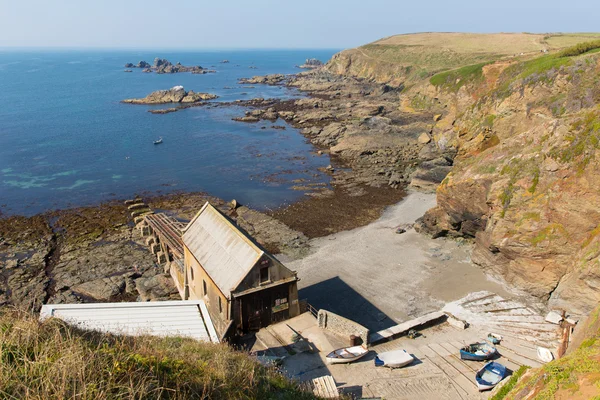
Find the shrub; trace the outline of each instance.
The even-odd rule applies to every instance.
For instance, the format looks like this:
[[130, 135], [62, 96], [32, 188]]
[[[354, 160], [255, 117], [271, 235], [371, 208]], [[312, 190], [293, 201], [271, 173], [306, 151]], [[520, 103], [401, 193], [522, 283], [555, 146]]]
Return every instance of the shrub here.
[[571, 57], [583, 54], [589, 51], [594, 50], [600, 48], [600, 40], [596, 40], [594, 41], [584, 42], [568, 48], [564, 49], [558, 53], [558, 57]]

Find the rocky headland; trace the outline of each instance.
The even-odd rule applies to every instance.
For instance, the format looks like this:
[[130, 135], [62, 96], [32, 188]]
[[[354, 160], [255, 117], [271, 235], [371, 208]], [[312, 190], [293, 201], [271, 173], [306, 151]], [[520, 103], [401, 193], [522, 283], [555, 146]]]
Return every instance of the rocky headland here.
[[[541, 35], [484, 36], [487, 46], [497, 39], [497, 48], [507, 54], [468, 54], [461, 58], [449, 51], [448, 67], [441, 67], [439, 58], [433, 66], [422, 62], [400, 75], [389, 69], [388, 60], [375, 60], [361, 48], [336, 55], [323, 69], [290, 76], [276, 75], [252, 78], [242, 82], [288, 85], [306, 93], [309, 98], [279, 102], [251, 108], [238, 120], [246, 122], [283, 119], [298, 129], [324, 152], [329, 152], [340, 168], [331, 168], [334, 188], [358, 194], [366, 187], [400, 188], [406, 185], [421, 189], [437, 191], [438, 206], [427, 213], [415, 227], [430, 235], [468, 238], [475, 243], [472, 260], [493, 275], [540, 298], [550, 306], [564, 308], [575, 314], [586, 315], [600, 300], [600, 231], [599, 190], [595, 176], [599, 173], [600, 97], [596, 83], [600, 70], [600, 57], [588, 46], [558, 49], [548, 54], [530, 47], [532, 39], [543, 41]], [[508, 54], [507, 39], [530, 51], [520, 56]], [[452, 34], [459, 44], [471, 39]], [[368, 62], [369, 68], [360, 71], [354, 68]], [[573, 44], [586, 39], [572, 35]], [[483, 62], [460, 67], [474, 60]], [[372, 54], [380, 50], [368, 48]], [[550, 46], [545, 41], [538, 46]]]
[[149, 63], [143, 60], [136, 64], [130, 63], [125, 64], [125, 68], [129, 69], [132, 68], [139, 68], [143, 70], [143, 72], [155, 72], [159, 74], [189, 72], [195, 74], [215, 73], [217, 71], [204, 68], [200, 66], [185, 66], [180, 63], [173, 64], [166, 59], [162, 59], [157, 57], [152, 64]]

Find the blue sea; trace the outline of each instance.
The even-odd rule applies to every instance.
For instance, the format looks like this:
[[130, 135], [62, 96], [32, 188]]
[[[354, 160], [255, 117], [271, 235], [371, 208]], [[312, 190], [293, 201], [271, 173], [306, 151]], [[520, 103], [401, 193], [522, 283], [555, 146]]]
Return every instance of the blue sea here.
[[[316, 155], [315, 150], [297, 130], [279, 120], [275, 125], [286, 125], [286, 130], [272, 129], [269, 121], [252, 124], [231, 121], [245, 112], [242, 107], [191, 108], [168, 114], [152, 114], [147, 111], [153, 106], [121, 104], [122, 99], [143, 97], [153, 91], [181, 85], [187, 90], [218, 94], [217, 102], [256, 98], [292, 98], [303, 94], [288, 88], [257, 85], [252, 88], [237, 83], [239, 78], [275, 73], [297, 73], [295, 66], [312, 57], [327, 61], [336, 50], [270, 50], [179, 52], [157, 51], [54, 51], [0, 50], [0, 211], [4, 214], [30, 215], [49, 210], [96, 204], [110, 199], [125, 199], [136, 194], [149, 195], [179, 192], [203, 191], [226, 200], [234, 198], [243, 203], [261, 209], [274, 208], [298, 200], [304, 193], [291, 189], [295, 180], [302, 179], [312, 182], [328, 182], [328, 178], [317, 169], [329, 164], [329, 157]], [[139, 68], [125, 74], [123, 64], [143, 60], [152, 63], [155, 57], [167, 58], [170, 62], [216, 69], [217, 73], [200, 75], [187, 73], [168, 74], [142, 73]], [[153, 141], [163, 137], [163, 144], [154, 146]], [[230, 63], [219, 63], [226, 58]]]

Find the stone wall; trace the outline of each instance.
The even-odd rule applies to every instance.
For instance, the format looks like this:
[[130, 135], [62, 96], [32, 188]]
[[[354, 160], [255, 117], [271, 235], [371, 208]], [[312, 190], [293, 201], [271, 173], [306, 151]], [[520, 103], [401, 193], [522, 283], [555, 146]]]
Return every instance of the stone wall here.
[[369, 330], [365, 327], [353, 321], [326, 310], [321, 309], [318, 313], [317, 319], [319, 327], [349, 340], [351, 335], [359, 336], [362, 340], [362, 344], [368, 344]]

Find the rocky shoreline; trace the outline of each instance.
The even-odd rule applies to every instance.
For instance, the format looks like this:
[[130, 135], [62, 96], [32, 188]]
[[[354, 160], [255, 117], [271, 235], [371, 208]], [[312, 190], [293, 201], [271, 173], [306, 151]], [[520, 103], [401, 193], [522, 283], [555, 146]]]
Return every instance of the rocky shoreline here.
[[[331, 188], [306, 188], [307, 199], [265, 214], [242, 206], [232, 211], [225, 201], [199, 193], [180, 193], [144, 199], [152, 209], [167, 212], [183, 221], [190, 220], [207, 199], [218, 206], [269, 250], [293, 259], [303, 256], [309, 251], [308, 238], [318, 237], [368, 224], [379, 217], [384, 208], [401, 200], [405, 194], [403, 188], [411, 184], [428, 190], [436, 186], [451, 167], [453, 154], [440, 154], [424, 136], [428, 136], [436, 122], [432, 113], [408, 113], [397, 110], [398, 90], [387, 86], [334, 75], [317, 70], [292, 76], [275, 75], [242, 80], [246, 84], [278, 84], [296, 88], [307, 94], [307, 98], [289, 100], [257, 99], [227, 103], [209, 103], [211, 107], [244, 106], [250, 108], [245, 117], [250, 116], [253, 121], [281, 119], [295, 127], [322, 152], [330, 155], [333, 164], [325, 170], [332, 176]], [[7, 216], [0, 219], [0, 304], [36, 310], [44, 303], [139, 300], [162, 300], [179, 297], [169, 278], [155, 262], [155, 258], [148, 252], [133, 225], [130, 214], [122, 202], [111, 202], [99, 206], [49, 212], [31, 217]], [[125, 101], [134, 104], [178, 103], [177, 108], [206, 105], [206, 94], [187, 92], [180, 86], [170, 90], [155, 92], [145, 98]]]

